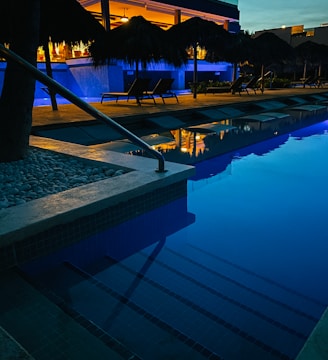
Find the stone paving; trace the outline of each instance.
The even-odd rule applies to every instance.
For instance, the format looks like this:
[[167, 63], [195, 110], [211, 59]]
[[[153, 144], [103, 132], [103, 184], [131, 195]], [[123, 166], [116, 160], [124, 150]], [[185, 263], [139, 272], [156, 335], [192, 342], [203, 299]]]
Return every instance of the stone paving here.
[[[185, 93], [178, 95], [179, 103], [173, 98], [166, 99], [164, 104], [159, 102], [155, 105], [152, 100], [145, 99], [139, 107], [134, 99], [126, 100], [120, 100], [116, 103], [114, 100], [106, 101], [101, 104], [100, 101], [89, 103], [95, 108], [109, 117], [123, 125], [131, 122], [131, 117], [137, 119], [141, 119], [151, 115], [161, 114], [161, 115], [200, 108], [242, 103], [273, 99], [277, 99], [281, 97], [299, 96], [310, 94], [324, 93], [328, 92], [328, 88], [294, 88], [271, 90], [267, 90], [262, 94], [253, 94], [247, 95], [246, 91], [240, 96], [237, 94], [233, 95], [230, 93], [206, 94], [198, 94], [195, 100], [191, 94]], [[34, 107], [33, 114], [33, 126], [57, 125], [74, 122], [95, 120], [92, 116], [81, 110], [72, 104], [58, 104], [58, 111], [53, 111], [50, 105]]]

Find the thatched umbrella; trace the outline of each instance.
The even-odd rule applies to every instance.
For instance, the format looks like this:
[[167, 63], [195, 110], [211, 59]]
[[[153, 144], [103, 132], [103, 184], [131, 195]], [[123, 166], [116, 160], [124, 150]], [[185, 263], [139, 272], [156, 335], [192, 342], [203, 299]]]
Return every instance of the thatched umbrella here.
[[[104, 27], [94, 18], [92, 14], [85, 9], [77, 0], [62, 0], [50, 1], [41, 0], [40, 23], [40, 44], [44, 46], [47, 74], [52, 78], [52, 74], [48, 42], [50, 38], [52, 42], [64, 42], [72, 43], [82, 41], [86, 43], [96, 39], [102, 35], [105, 31]], [[55, 95], [50, 88], [50, 93], [53, 109], [53, 110], [57, 110]]]
[[[51, 78], [52, 76], [50, 57], [48, 45], [50, 38], [52, 42], [63, 42], [72, 43], [80, 41], [86, 42], [94, 40], [101, 36], [105, 31], [104, 27], [76, 0], [58, 0], [54, 1], [40, 0], [39, 44], [44, 47], [47, 73]], [[12, 24], [9, 14], [14, 13], [14, 3], [7, 1], [1, 5], [2, 9], [0, 17], [0, 41], [10, 43], [13, 38], [13, 34], [16, 30]], [[50, 88], [50, 93], [53, 109], [57, 110], [55, 95]]]
[[264, 90], [264, 73], [265, 67], [270, 65], [284, 62], [289, 60], [294, 59], [294, 49], [285, 41], [273, 33], [269, 32], [265, 32], [253, 39], [254, 48], [253, 46], [253, 54], [252, 63], [261, 65], [261, 73], [262, 83], [261, 87], [262, 93]]
[[223, 47], [213, 49], [207, 53], [206, 58], [209, 61], [226, 61], [233, 64], [233, 75], [232, 80], [234, 81], [237, 76], [237, 64], [244, 63], [247, 61], [249, 61], [252, 56], [253, 50], [253, 40], [251, 36], [246, 32], [241, 31], [237, 33], [231, 33], [229, 37], [229, 41], [226, 41]]
[[170, 47], [167, 34], [164, 30], [147, 20], [141, 16], [134, 16], [128, 22], [123, 24], [107, 33], [106, 36], [96, 41], [90, 46], [89, 50], [96, 66], [107, 62], [107, 60], [116, 59], [120, 59], [125, 61], [131, 65], [135, 65], [135, 69], [136, 79], [139, 75], [139, 64], [144, 70], [149, 63], [156, 62], [164, 60], [177, 66], [181, 65], [187, 57], [183, 53], [179, 53], [177, 49]]
[[86, 42], [90, 40], [94, 40], [104, 33], [104, 28], [95, 18], [92, 14], [88, 11], [76, 0], [61, 0], [51, 1], [41, 0], [40, 29], [40, 41], [48, 41], [50, 35], [53, 42], [60, 42], [64, 40], [68, 42], [82, 41]]
[[316, 43], [312, 41], [307, 41], [295, 47], [296, 56], [302, 61], [303, 65], [303, 78], [306, 78], [307, 65], [318, 65], [318, 77], [322, 76], [321, 75], [321, 66], [324, 61], [327, 61], [328, 55], [328, 46], [321, 44]]
[[174, 25], [168, 30], [167, 30], [171, 38], [171, 43], [184, 48], [192, 47], [194, 55], [193, 92], [194, 99], [197, 97], [197, 90], [196, 85], [198, 81], [197, 68], [197, 48], [198, 46], [206, 48], [207, 50], [218, 46], [218, 43], [221, 43], [228, 38], [228, 32], [214, 22], [212, 21], [205, 20], [199, 17], [192, 17], [185, 21]]

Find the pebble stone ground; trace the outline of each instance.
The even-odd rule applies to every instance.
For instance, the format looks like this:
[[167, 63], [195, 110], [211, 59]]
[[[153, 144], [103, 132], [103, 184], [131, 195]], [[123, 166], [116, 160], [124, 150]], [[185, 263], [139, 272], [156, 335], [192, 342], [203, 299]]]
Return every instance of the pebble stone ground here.
[[109, 177], [118, 176], [124, 173], [122, 169], [117, 170], [112, 169], [109, 165], [94, 161], [81, 160], [77, 158], [47, 150], [31, 147], [29, 150], [29, 156], [25, 159], [7, 163], [0, 163], [0, 209], [18, 205], [41, 197], [60, 192], [76, 187], [105, 179]]

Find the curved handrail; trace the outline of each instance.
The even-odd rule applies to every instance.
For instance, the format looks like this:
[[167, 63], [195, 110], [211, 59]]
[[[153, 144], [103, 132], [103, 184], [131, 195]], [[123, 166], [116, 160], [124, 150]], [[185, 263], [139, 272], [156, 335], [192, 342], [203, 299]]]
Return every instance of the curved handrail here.
[[157, 172], [165, 172], [165, 160], [163, 155], [144, 141], [122, 126], [106, 115], [82, 100], [69, 90], [56, 81], [40, 71], [34, 66], [18, 55], [0, 43], [0, 52], [7, 58], [17, 63], [28, 71], [33, 74], [35, 78], [80, 108], [97, 119], [112, 127], [121, 134], [127, 137], [131, 141], [158, 159], [158, 167]]

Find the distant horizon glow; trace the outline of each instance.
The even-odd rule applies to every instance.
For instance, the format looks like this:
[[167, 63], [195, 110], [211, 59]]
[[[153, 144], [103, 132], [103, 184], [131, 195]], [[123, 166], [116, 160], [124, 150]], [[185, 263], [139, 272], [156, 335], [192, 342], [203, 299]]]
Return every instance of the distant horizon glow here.
[[299, 25], [304, 25], [304, 29], [319, 27], [324, 24], [328, 26], [328, 0], [314, 0], [310, 1], [302, 0], [289, 0], [288, 2], [284, 0], [260, 0], [239, 0], [240, 22], [241, 29], [250, 33], [254, 33], [256, 31], [266, 30]]

